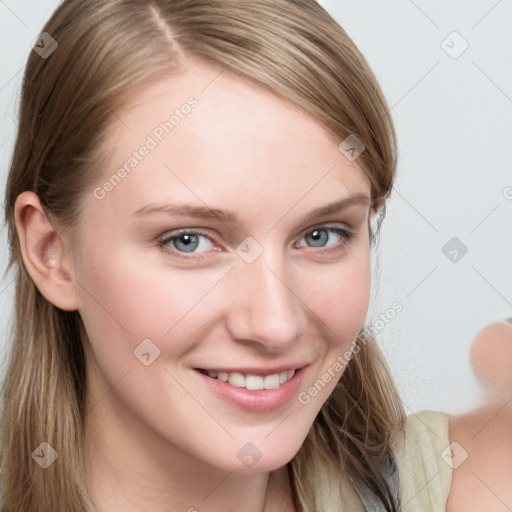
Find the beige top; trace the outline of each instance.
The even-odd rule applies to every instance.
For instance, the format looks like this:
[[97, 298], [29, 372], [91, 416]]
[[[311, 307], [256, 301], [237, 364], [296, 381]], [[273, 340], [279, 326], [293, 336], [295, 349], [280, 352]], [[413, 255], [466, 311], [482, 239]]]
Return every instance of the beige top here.
[[[445, 413], [433, 411], [421, 411], [408, 417], [406, 423], [405, 436], [398, 441], [394, 453], [395, 458], [399, 472], [400, 484], [400, 492], [402, 512], [445, 512], [447, 499], [451, 483], [452, 469], [449, 463], [450, 457], [448, 421], [449, 416]], [[355, 492], [346, 488], [343, 499], [343, 512], [365, 512], [364, 506]]]
[[452, 474], [448, 423], [449, 415], [445, 413], [425, 410], [412, 415], [407, 418], [407, 422], [405, 440], [395, 452], [395, 457], [399, 471], [402, 512], [444, 512], [451, 483]]

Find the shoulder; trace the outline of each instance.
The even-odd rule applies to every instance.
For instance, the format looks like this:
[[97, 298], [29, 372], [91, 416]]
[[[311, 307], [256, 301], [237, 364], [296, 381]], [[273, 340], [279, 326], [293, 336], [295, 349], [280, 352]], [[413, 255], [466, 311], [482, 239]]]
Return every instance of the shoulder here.
[[444, 512], [446, 508], [446, 503], [450, 488], [452, 475], [449, 434], [449, 415], [442, 412], [424, 410], [406, 417], [406, 426], [396, 442], [394, 453], [399, 473], [402, 512]]
[[504, 503], [512, 503], [512, 487], [510, 483], [512, 472], [512, 443], [510, 439], [510, 428], [512, 416], [512, 410], [509, 405], [508, 411], [503, 404], [497, 402], [485, 405], [464, 414], [450, 416], [450, 438], [453, 449], [453, 464], [454, 470], [450, 494], [446, 510], [463, 510], [467, 512], [490, 510], [506, 509]]

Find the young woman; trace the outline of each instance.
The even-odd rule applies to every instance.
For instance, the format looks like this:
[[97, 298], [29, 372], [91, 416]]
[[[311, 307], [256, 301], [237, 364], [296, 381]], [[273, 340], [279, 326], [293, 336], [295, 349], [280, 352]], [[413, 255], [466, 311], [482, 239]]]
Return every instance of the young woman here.
[[407, 419], [386, 365], [365, 320], [370, 294], [370, 257], [393, 185], [396, 163], [396, 139], [388, 106], [367, 63], [342, 28], [313, 0], [64, 0], [47, 24], [29, 59], [23, 85], [19, 129], [6, 192], [6, 217], [17, 286], [13, 344], [4, 387], [1, 462], [2, 512], [115, 512], [242, 511], [246, 512], [444, 510], [451, 477], [451, 468], [442, 458], [448, 443], [446, 415], [425, 412]]

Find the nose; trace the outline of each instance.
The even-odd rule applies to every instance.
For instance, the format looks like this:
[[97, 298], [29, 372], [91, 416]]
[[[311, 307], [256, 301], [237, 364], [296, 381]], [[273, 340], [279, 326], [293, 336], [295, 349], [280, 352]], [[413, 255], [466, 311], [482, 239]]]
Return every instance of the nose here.
[[294, 282], [292, 270], [282, 254], [278, 256], [269, 250], [265, 250], [254, 262], [249, 263], [241, 259], [233, 271], [230, 307], [228, 314], [228, 327], [233, 338], [240, 342], [249, 343], [262, 346], [269, 352], [285, 351], [303, 334], [306, 324], [305, 306]]

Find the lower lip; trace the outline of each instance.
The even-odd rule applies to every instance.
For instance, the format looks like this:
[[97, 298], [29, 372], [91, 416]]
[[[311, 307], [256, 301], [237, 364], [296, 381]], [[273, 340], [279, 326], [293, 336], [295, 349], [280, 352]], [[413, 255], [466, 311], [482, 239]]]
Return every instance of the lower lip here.
[[292, 378], [277, 388], [266, 390], [249, 390], [244, 387], [236, 387], [217, 379], [211, 378], [198, 370], [194, 370], [207, 386], [213, 391], [227, 401], [241, 409], [253, 412], [268, 412], [276, 410], [291, 402], [298, 393], [303, 379], [304, 370], [306, 366], [295, 371]]

